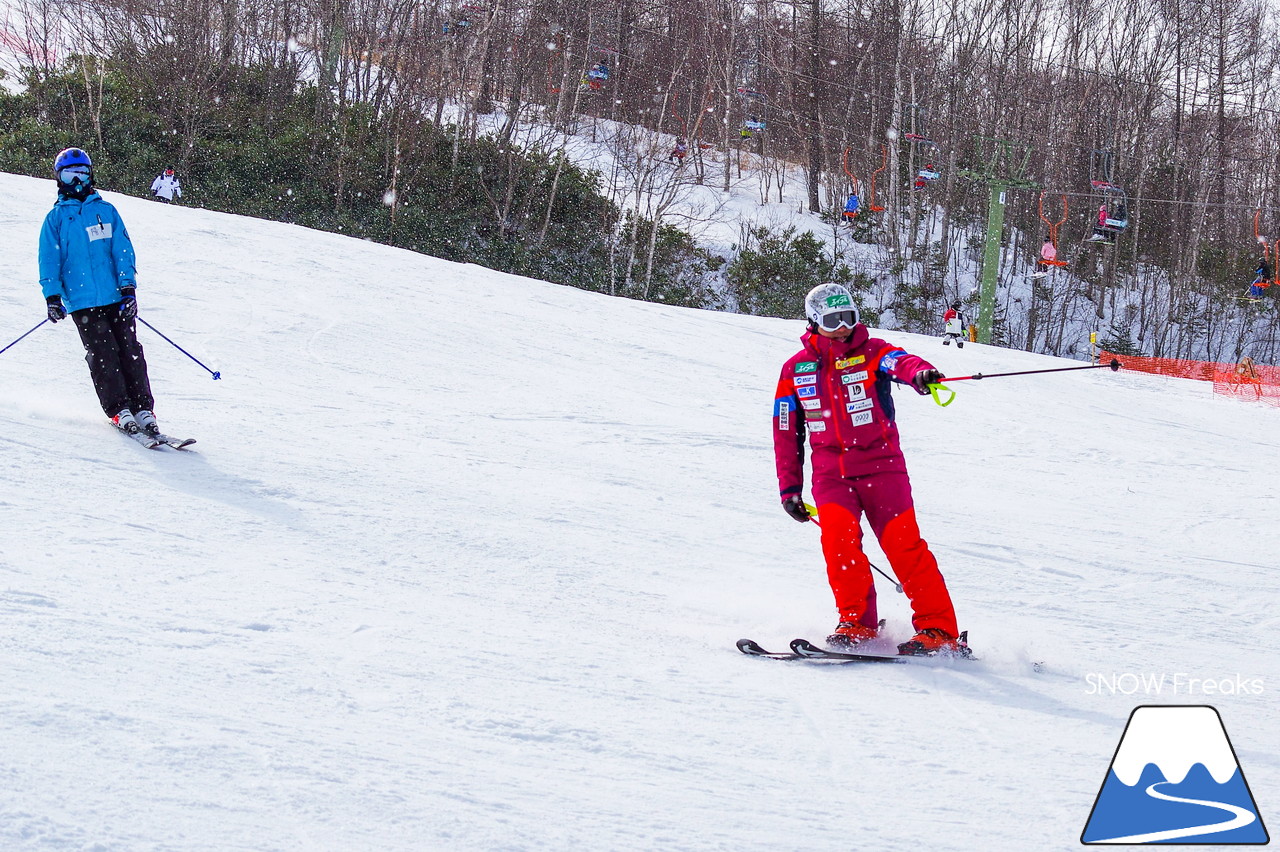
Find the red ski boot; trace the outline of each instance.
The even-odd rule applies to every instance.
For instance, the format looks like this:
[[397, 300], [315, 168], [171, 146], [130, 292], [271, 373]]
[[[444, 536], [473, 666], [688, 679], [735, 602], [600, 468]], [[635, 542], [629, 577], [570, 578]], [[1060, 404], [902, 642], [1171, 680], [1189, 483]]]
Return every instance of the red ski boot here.
[[880, 628], [867, 626], [852, 618], [842, 618], [832, 634], [828, 635], [827, 640], [828, 645], [835, 647], [849, 648], [867, 640], [877, 638]]
[[898, 650], [900, 655], [933, 656], [940, 654], [967, 657], [972, 653], [967, 644], [967, 631], [961, 633], [959, 637], [953, 637], [941, 628], [923, 628], [910, 640], [899, 645]]

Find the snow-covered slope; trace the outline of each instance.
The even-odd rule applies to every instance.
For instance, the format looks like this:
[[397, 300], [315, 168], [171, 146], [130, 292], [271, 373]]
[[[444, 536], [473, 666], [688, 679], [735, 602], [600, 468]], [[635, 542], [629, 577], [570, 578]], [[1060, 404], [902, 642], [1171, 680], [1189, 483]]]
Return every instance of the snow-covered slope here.
[[[671, 308], [591, 294], [295, 227], [115, 197], [139, 251], [142, 316], [224, 375], [218, 382], [147, 329], [141, 329], [165, 430], [199, 438], [196, 455], [146, 451], [115, 434], [97, 407], [73, 328], [47, 325], [0, 357], [0, 672], [0, 849], [965, 849], [1018, 850], [1074, 847], [1131, 708], [1140, 703], [1214, 703], [1220, 710], [1265, 819], [1280, 801], [1276, 634], [1280, 411], [1214, 398], [1205, 384], [1096, 371], [961, 383], [949, 409], [899, 391], [899, 413], [920, 515], [981, 662], [877, 667], [828, 667], [747, 659], [732, 646], [743, 635], [780, 648], [793, 636], [821, 637], [835, 622], [814, 526], [793, 523], [778, 508], [769, 433], [769, 408], [779, 366], [795, 349], [801, 323]], [[34, 251], [52, 182], [0, 175], [0, 324], [6, 344], [42, 318]], [[1262, 679], [1262, 694], [1097, 694], [1094, 673]], [[927, 337], [888, 335], [953, 374], [1079, 364], [975, 345], [957, 351]], [[909, 634], [907, 605], [881, 583], [882, 611], [896, 640]]]

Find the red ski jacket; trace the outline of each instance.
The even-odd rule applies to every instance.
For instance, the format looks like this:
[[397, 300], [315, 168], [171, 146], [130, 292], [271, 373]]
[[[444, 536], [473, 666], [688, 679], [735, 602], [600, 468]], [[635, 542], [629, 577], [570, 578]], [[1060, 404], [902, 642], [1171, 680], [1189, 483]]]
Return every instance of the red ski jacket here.
[[847, 342], [834, 341], [809, 331], [801, 338], [804, 348], [785, 363], [780, 376], [773, 410], [775, 456], [781, 496], [799, 493], [803, 485], [804, 441], [809, 435], [814, 477], [858, 477], [883, 471], [907, 472], [894, 416], [891, 388], [893, 380], [909, 384], [918, 371], [934, 368], [929, 363], [881, 339], [871, 338], [865, 325], [859, 324]]

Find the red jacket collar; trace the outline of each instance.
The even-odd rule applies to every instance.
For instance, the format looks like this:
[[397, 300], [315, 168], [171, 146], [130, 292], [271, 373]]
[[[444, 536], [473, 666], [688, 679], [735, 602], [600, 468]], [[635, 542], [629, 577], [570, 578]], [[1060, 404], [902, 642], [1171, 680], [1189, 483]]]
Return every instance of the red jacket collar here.
[[869, 332], [864, 324], [858, 323], [847, 341], [840, 341], [826, 338], [812, 331], [806, 331], [801, 339], [805, 350], [811, 353], [818, 361], [823, 361], [829, 358], [836, 359], [846, 356], [865, 344], [869, 339]]

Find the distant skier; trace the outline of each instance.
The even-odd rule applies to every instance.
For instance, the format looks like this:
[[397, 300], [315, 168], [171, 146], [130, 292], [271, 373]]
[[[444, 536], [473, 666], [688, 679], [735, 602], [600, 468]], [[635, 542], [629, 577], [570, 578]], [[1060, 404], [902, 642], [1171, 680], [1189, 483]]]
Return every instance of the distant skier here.
[[918, 171], [913, 187], [914, 190], [920, 190], [928, 188], [941, 177], [941, 173], [936, 169], [933, 163], [928, 163], [923, 168]]
[[676, 161], [677, 165], [683, 162], [688, 152], [688, 146], [684, 137], [678, 137], [668, 159]]
[[967, 335], [968, 319], [962, 311], [961, 302], [956, 301], [943, 313], [944, 326], [943, 345], [948, 345], [954, 338], [958, 348], [963, 348], [964, 339]]
[[1051, 239], [1046, 238], [1041, 250], [1041, 255], [1040, 262], [1044, 265], [1057, 265], [1057, 249]]
[[156, 199], [166, 203], [172, 203], [176, 194], [179, 199], [182, 195], [180, 183], [172, 168], [167, 168], [152, 182], [151, 191]]
[[1264, 257], [1260, 262], [1254, 273], [1254, 278], [1250, 285], [1248, 293], [1248, 298], [1255, 299], [1260, 299], [1264, 295], [1265, 289], [1271, 286], [1272, 280], [1272, 272], [1268, 260]]
[[53, 164], [59, 198], [44, 220], [39, 240], [40, 283], [46, 300], [48, 319], [55, 324], [70, 314], [81, 337], [94, 386], [104, 412], [117, 427], [131, 436], [159, 434], [143, 349], [136, 338], [135, 257], [130, 237], [116, 209], [95, 191], [91, 158], [80, 148], [68, 148], [58, 154]]
[[1107, 205], [1104, 203], [1100, 205], [1097, 215], [1096, 222], [1092, 233], [1088, 240], [1090, 242], [1112, 242], [1111, 233], [1108, 229], [1108, 214]]
[[583, 82], [586, 88], [592, 91], [597, 92], [602, 91], [604, 82], [610, 80], [610, 71], [607, 65], [603, 62], [597, 62], [587, 71], [583, 77]]
[[930, 363], [871, 335], [860, 320], [849, 290], [831, 282], [813, 288], [804, 301], [809, 330], [802, 336], [803, 349], [784, 364], [777, 389], [773, 415], [775, 456], [783, 510], [801, 523], [812, 519], [802, 498], [805, 435], [809, 436], [812, 466], [812, 491], [820, 519], [822, 548], [840, 620], [828, 643], [848, 646], [877, 636], [879, 628], [875, 589], [869, 562], [861, 546], [861, 518], [864, 513], [912, 605], [915, 636], [898, 647], [901, 654], [928, 654], [940, 651], [967, 652], [967, 646], [960, 640], [953, 605], [936, 560], [918, 530], [905, 461], [900, 447], [891, 392], [893, 381], [910, 385], [921, 395], [942, 376]]

